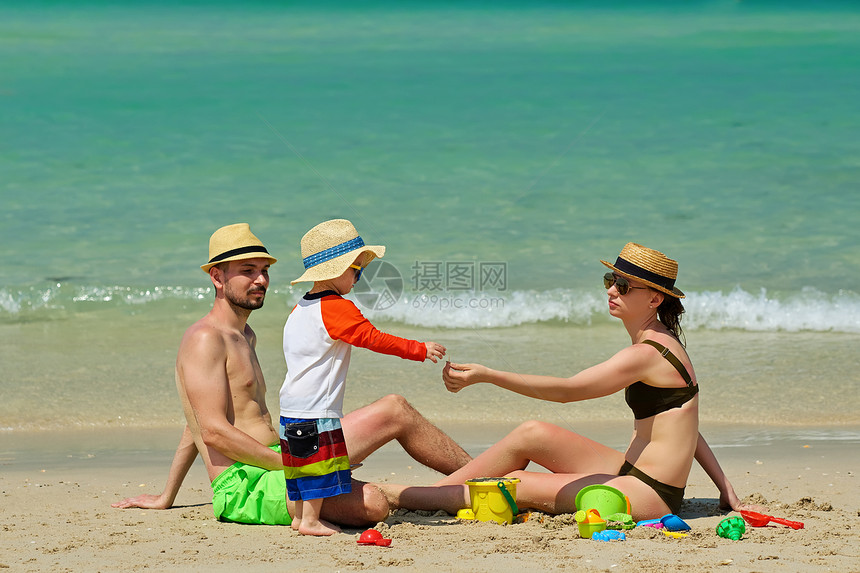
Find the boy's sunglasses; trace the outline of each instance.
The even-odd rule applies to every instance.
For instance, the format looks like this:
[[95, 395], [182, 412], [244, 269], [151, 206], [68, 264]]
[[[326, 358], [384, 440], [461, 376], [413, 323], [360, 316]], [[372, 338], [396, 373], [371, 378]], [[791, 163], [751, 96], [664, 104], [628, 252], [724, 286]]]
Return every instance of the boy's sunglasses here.
[[609, 271], [603, 276], [604, 285], [607, 290], [615, 285], [619, 295], [623, 296], [633, 289], [646, 289], [649, 287], [633, 287], [625, 277], [617, 276]]
[[364, 267], [362, 267], [358, 265], [353, 264], [348, 267], [354, 269], [358, 272], [355, 273], [355, 280], [356, 282], [360, 280]]

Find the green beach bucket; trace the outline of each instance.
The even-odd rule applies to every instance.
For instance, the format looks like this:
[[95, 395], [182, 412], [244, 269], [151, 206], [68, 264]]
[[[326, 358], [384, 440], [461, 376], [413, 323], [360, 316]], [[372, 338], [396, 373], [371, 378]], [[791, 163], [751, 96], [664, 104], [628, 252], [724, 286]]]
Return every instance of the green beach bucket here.
[[632, 514], [629, 499], [620, 491], [610, 486], [602, 484], [597, 484], [584, 487], [578, 493], [575, 500], [576, 509], [586, 511], [590, 509], [595, 509], [599, 512], [600, 516], [607, 516], [617, 513]]

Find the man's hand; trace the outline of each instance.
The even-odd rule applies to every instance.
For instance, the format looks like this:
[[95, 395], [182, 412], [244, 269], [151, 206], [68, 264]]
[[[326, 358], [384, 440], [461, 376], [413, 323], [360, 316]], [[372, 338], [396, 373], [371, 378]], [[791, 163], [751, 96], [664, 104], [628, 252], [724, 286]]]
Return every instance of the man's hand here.
[[124, 499], [122, 501], [111, 504], [111, 507], [125, 509], [131, 508], [154, 509], [167, 509], [171, 507], [171, 504], [167, 502], [164, 495], [142, 494], [138, 496]]

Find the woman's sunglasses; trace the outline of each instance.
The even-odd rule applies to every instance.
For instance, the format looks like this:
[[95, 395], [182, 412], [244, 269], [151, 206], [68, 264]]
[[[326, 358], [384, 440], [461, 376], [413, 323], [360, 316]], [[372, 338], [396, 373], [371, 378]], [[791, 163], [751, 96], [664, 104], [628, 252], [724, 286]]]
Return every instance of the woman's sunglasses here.
[[355, 273], [355, 282], [359, 281], [363, 271], [364, 267], [362, 267], [358, 265], [353, 264], [348, 267], [354, 269], [358, 272]]
[[633, 287], [625, 277], [617, 276], [613, 273], [609, 272], [604, 275], [603, 279], [605, 288], [608, 289], [615, 285], [619, 295], [624, 296], [631, 290], [636, 289], [646, 289], [649, 287]]

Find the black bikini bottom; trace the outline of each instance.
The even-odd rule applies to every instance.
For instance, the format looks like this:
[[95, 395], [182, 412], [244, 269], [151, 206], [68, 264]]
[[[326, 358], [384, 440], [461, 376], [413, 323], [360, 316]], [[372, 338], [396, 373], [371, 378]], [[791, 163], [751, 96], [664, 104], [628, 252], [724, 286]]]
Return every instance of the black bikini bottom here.
[[624, 476], [629, 475], [638, 479], [653, 489], [658, 495], [667, 505], [673, 514], [677, 514], [683, 500], [685, 488], [681, 488], [665, 484], [649, 476], [625, 460], [619, 472], [618, 476]]

